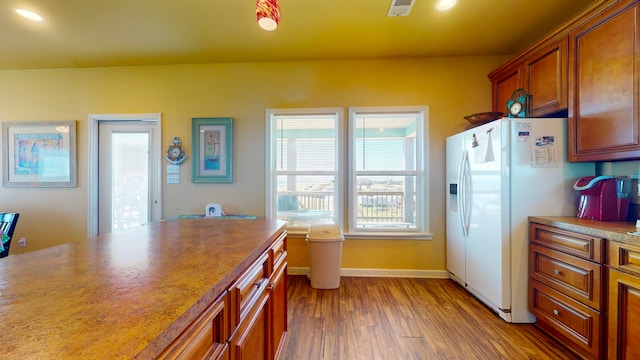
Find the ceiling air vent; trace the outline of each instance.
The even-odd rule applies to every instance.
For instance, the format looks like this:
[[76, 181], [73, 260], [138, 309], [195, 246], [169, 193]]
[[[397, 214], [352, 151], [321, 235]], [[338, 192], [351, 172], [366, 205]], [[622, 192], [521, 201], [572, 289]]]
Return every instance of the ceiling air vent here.
[[408, 16], [416, 0], [391, 0], [391, 4], [387, 15], [388, 17], [403, 16]]

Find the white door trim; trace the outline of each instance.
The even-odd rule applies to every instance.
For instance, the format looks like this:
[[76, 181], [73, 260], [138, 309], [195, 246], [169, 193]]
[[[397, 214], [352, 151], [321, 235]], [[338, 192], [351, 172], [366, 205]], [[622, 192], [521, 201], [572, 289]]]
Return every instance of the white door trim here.
[[154, 131], [152, 140], [153, 148], [149, 150], [152, 152], [151, 161], [156, 161], [156, 165], [157, 173], [155, 177], [156, 181], [151, 192], [152, 197], [151, 202], [152, 206], [151, 211], [151, 221], [159, 221], [162, 217], [162, 140], [161, 113], [140, 113], [136, 114], [89, 114], [88, 122], [88, 202], [87, 213], [88, 217], [87, 221], [88, 237], [98, 236], [98, 159], [99, 151], [98, 147], [99, 139], [99, 121], [145, 121], [154, 122], [157, 126], [158, 131]]

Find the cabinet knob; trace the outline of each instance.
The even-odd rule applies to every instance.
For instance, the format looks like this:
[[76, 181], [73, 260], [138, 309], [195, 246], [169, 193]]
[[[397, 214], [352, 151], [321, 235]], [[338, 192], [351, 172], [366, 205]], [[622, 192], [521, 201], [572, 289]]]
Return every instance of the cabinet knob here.
[[554, 269], [553, 272], [555, 275], [559, 275], [560, 271], [556, 269]]
[[553, 311], [554, 316], [555, 315], [559, 315], [559, 311], [555, 309]]

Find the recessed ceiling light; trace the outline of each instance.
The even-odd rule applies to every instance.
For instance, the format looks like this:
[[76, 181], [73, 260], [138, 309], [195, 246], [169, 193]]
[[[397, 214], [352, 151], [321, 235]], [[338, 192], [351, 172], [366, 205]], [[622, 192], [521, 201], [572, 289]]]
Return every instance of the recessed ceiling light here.
[[457, 4], [457, 0], [441, 0], [437, 3], [436, 8], [437, 10], [441, 11], [445, 11], [450, 9]]
[[39, 22], [43, 20], [42, 16], [34, 12], [27, 10], [17, 8], [19, 9], [15, 9], [15, 12], [20, 15], [28, 19]]

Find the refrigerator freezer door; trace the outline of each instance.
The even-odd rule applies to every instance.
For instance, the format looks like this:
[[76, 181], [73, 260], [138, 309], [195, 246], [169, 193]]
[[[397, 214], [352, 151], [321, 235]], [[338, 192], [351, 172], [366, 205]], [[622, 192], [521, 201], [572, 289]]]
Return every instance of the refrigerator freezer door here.
[[495, 121], [475, 128], [467, 132], [466, 144], [469, 157], [471, 184], [471, 209], [468, 238], [466, 244], [466, 281], [468, 290], [478, 297], [505, 319], [510, 309], [510, 262], [508, 190], [508, 172], [505, 166], [508, 162], [508, 156], [503, 146], [507, 137], [503, 133], [505, 121]]
[[463, 231], [461, 206], [462, 196], [461, 171], [463, 163], [464, 147], [464, 132], [447, 138], [446, 141], [446, 247], [446, 259], [447, 269], [451, 275], [452, 279], [464, 286], [465, 280], [465, 244], [466, 240], [464, 231]]

